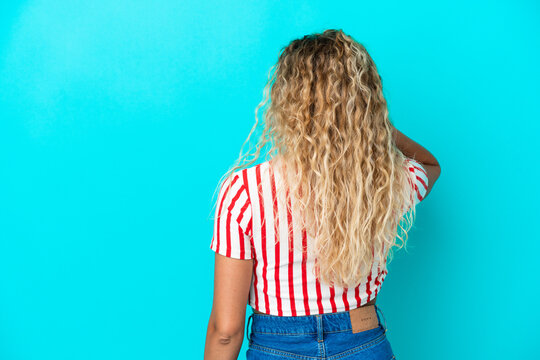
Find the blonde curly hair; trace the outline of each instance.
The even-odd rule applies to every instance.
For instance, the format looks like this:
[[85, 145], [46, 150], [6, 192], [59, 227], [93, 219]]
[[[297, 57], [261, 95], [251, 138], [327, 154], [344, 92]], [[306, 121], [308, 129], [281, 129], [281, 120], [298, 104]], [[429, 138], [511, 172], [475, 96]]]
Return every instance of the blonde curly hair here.
[[[414, 221], [415, 211], [411, 182], [413, 178], [405, 162], [406, 158], [394, 143], [391, 123], [382, 89], [382, 80], [373, 61], [365, 47], [341, 30], [330, 29], [320, 33], [315, 33], [292, 41], [282, 49], [278, 61], [270, 70], [263, 98], [255, 110], [255, 123], [241, 148], [239, 157], [223, 177], [227, 178], [238, 169], [251, 165], [260, 157], [262, 147], [270, 145], [265, 157], [270, 155], [274, 163], [278, 157], [288, 186], [287, 196], [294, 196], [294, 200], [287, 205], [294, 214], [302, 214], [302, 225], [311, 238], [315, 239], [314, 252], [316, 259], [315, 272], [319, 281], [344, 287], [356, 286], [369, 273], [376, 258], [386, 260], [390, 249], [395, 246], [401, 248], [406, 245], [407, 235]], [[263, 107], [264, 127], [255, 148], [242, 155], [242, 150], [258, 126], [258, 112]]]

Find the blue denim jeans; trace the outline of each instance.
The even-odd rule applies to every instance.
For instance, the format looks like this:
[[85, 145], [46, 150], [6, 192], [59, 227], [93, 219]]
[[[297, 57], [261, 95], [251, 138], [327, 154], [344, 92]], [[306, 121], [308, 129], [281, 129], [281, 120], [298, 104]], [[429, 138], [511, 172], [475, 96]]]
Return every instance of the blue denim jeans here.
[[[386, 335], [386, 322], [382, 325], [380, 319], [380, 309], [375, 305], [379, 324], [377, 328], [356, 333], [352, 333], [350, 315], [348, 311], [334, 313], [318, 314], [306, 316], [278, 316], [252, 313], [248, 320], [247, 336], [249, 345], [246, 355], [248, 360], [262, 360], [293, 359], [314, 360], [318, 359], [335, 360], [387, 360], [396, 359]], [[249, 325], [252, 319], [251, 330]]]

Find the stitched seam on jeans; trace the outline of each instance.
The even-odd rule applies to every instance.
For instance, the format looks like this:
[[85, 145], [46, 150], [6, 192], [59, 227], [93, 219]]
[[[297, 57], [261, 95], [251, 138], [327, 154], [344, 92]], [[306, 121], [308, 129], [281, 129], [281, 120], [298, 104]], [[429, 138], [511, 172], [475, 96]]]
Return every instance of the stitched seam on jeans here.
[[342, 330], [328, 331], [324, 331], [324, 333], [333, 333], [346, 332], [350, 332], [353, 330], [349, 328], [350, 329]]
[[[254, 333], [262, 334], [281, 335], [313, 335], [318, 334], [315, 332], [311, 332], [291, 333], [281, 333], [271, 332], [251, 331]], [[329, 331], [325, 331], [325, 333], [335, 333], [346, 332], [350, 332], [353, 330], [349, 328], [350, 329], [341, 330]], [[370, 330], [366, 330], [364, 331], [368, 331]]]
[[270, 332], [252, 331], [254, 333], [261, 334], [280, 335], [315, 335], [318, 333], [316, 332], [308, 332], [290, 333], [284, 333]]
[[318, 357], [314, 357], [305, 355], [301, 355], [288, 352], [281, 350], [270, 348], [255, 344], [252, 344], [250, 348], [255, 349], [266, 353], [270, 353], [272, 354], [285, 356], [297, 359], [306, 360], [320, 360], [321, 358], [317, 356]]
[[[329, 331], [325, 331], [325, 333], [332, 333], [347, 332], [352, 333], [352, 329], [346, 329], [348, 330], [343, 330]], [[374, 329], [365, 330], [361, 331], [363, 332], [379, 329], [377, 328], [372, 328]]]

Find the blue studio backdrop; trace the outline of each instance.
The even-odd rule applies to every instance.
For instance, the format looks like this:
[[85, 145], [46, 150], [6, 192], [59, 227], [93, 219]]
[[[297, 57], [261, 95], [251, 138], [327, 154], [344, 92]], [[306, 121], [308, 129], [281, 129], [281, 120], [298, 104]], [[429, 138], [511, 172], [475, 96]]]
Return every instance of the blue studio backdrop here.
[[[539, 107], [540, 9], [537, 1], [387, 1], [379, 2], [337, 1], [67, 1], [33, 0], [0, 3], [0, 360], [201, 359], [213, 296], [212, 208], [218, 180], [235, 159], [255, 120], [254, 110], [260, 100], [269, 68], [276, 62], [279, 50], [294, 38], [329, 28], [341, 28], [366, 46], [382, 75], [392, 121], [401, 131], [431, 151], [441, 162], [442, 174], [431, 195], [418, 207], [416, 224], [409, 235], [408, 251], [397, 251], [377, 301], [385, 315], [390, 343], [398, 359], [504, 359], [533, 358], [540, 335], [539, 289], [537, 260], [540, 244], [537, 232]], [[240, 358], [244, 358], [248, 343], [245, 339]]]

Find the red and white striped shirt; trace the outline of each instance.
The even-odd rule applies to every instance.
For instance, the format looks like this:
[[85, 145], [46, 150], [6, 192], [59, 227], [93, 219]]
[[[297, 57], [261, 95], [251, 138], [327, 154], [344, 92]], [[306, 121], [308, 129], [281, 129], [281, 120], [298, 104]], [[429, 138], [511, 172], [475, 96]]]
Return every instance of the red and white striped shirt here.
[[[297, 222], [288, 210], [284, 199], [276, 199], [276, 187], [283, 183], [279, 174], [270, 167], [271, 162], [267, 161], [235, 172], [224, 181], [217, 200], [213, 236], [210, 248], [221, 255], [238, 259], [253, 259], [253, 274], [248, 303], [255, 309], [263, 313], [280, 316], [295, 316], [319, 314], [346, 311], [362, 306], [372, 300], [377, 294], [387, 274], [386, 259], [382, 261], [377, 257], [374, 262], [371, 273], [354, 288], [331, 287], [319, 282], [314, 273], [315, 259], [311, 257], [310, 251], [301, 252], [292, 245], [301, 243], [309, 249], [313, 242], [304, 229], [298, 229]], [[411, 189], [415, 205], [423, 199], [427, 191], [428, 179], [425, 169], [415, 159], [407, 159], [408, 167], [416, 181]], [[232, 180], [231, 193], [227, 195], [227, 186]], [[280, 241], [275, 241], [278, 234]], [[295, 251], [288, 251], [291, 246]]]

